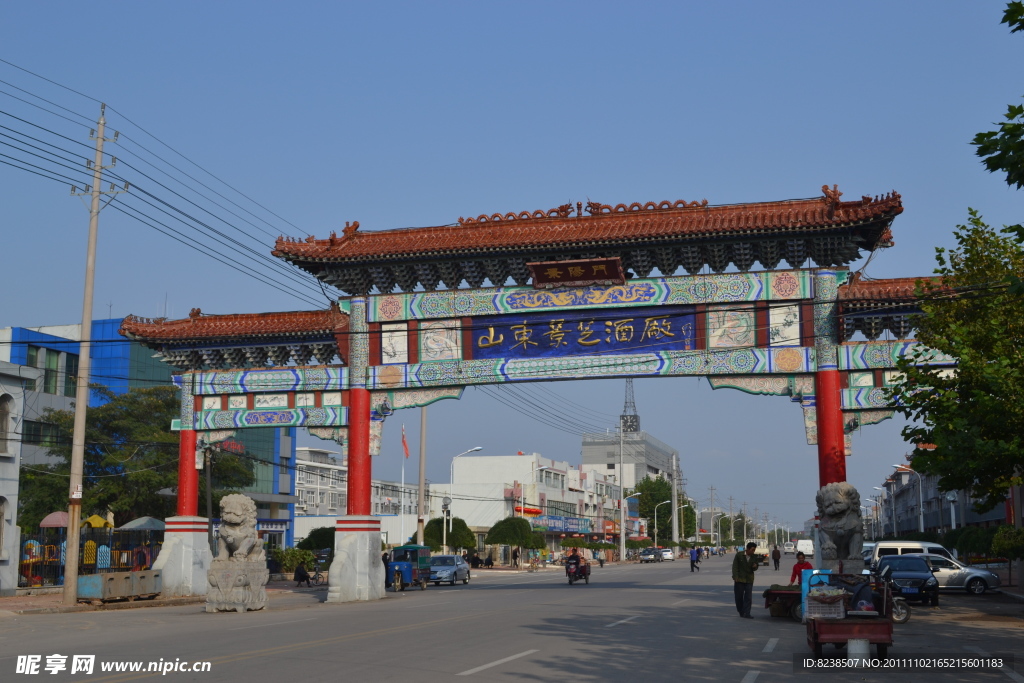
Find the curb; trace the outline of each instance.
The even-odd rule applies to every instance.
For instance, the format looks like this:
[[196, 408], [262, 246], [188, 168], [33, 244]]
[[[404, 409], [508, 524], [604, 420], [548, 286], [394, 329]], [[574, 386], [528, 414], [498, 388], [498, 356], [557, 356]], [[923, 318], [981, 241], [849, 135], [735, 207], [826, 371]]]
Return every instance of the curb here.
[[207, 601], [205, 596], [185, 596], [187, 597], [171, 598], [156, 600], [108, 603], [101, 605], [89, 605], [83, 604], [68, 606], [59, 606], [43, 608], [33, 608], [20, 610], [0, 611], [0, 617], [9, 615], [14, 616], [69, 613], [100, 611], [109, 611], [129, 609], [188, 605], [195, 604], [203, 604]]

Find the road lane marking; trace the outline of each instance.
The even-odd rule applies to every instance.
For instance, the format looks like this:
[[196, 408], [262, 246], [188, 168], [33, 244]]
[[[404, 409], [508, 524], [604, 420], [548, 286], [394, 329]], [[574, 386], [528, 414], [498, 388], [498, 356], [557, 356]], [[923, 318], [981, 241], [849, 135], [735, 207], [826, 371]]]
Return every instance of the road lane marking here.
[[761, 653], [769, 653], [773, 652], [775, 648], [779, 641], [779, 638], [771, 638], [767, 643]]
[[[1012, 680], [1018, 683], [1024, 683], [1024, 676], [1022, 676], [1013, 671], [1010, 667], [1004, 666], [1000, 670]], [[972, 652], [982, 657], [988, 657], [992, 656], [985, 651], [978, 647], [972, 646], [965, 646], [965, 650]]]
[[760, 672], [752, 670], [747, 672], [741, 681], [741, 683], [755, 683], [756, 680]]
[[637, 619], [641, 615], [634, 615], [636, 616], [629, 617], [606, 625], [606, 628], [608, 628]]
[[540, 651], [536, 649], [531, 649], [518, 654], [507, 657], [457, 674], [459, 676], [465, 676], [474, 674], [479, 672], [514, 660]]
[[689, 599], [690, 598], [686, 598], [671, 604], [670, 607], [674, 607], [682, 604], [688, 601]]
[[249, 626], [229, 629], [227, 629], [231, 631], [238, 630], [244, 630], [254, 628], [287, 624], [296, 623], [313, 620], [316, 618], [309, 618], [307, 619], [303, 619], [291, 621], [260, 624]]

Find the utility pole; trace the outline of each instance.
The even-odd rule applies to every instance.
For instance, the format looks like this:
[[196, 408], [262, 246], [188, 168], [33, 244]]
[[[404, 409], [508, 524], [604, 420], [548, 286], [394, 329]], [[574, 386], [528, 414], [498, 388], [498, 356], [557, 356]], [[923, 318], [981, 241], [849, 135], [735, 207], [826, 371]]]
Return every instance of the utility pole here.
[[426, 472], [425, 474], [426, 460], [426, 443], [427, 415], [426, 406], [421, 407], [420, 424], [419, 467], [418, 496], [417, 545], [424, 545], [425, 509], [426, 497], [425, 492]]
[[619, 457], [618, 482], [620, 489], [620, 504], [619, 519], [620, 523], [619, 544], [619, 554], [620, 562], [625, 562], [626, 556], [626, 513], [625, 508], [626, 504], [624, 480], [624, 435], [625, 419], [621, 415], [619, 429]]
[[743, 542], [745, 546], [747, 535], [746, 529], [747, 523], [747, 505], [744, 501], [743, 508]]
[[735, 528], [734, 523], [735, 521], [733, 515], [733, 503], [734, 499], [732, 495], [729, 498], [729, 508], [730, 530], [730, 540], [734, 542], [734, 534]]
[[678, 465], [678, 455], [674, 453], [673, 458], [672, 489], [671, 492], [672, 522], [671, 528], [673, 547], [677, 546], [680, 540], [679, 526], [678, 493], [679, 468]]
[[[93, 172], [93, 183], [80, 194], [73, 185], [72, 195], [91, 197], [89, 226], [79, 353], [79, 366], [76, 384], [75, 409], [69, 483], [69, 509], [65, 558], [64, 582], [62, 600], [64, 605], [77, 605], [77, 582], [79, 566], [81, 507], [82, 502], [86, 420], [89, 397], [89, 384], [91, 364], [91, 329], [96, 251], [101, 195], [116, 194], [112, 184], [110, 192], [103, 192], [101, 187], [103, 170], [110, 167], [103, 166], [103, 149], [105, 130], [105, 104], [101, 104], [101, 110], [96, 131], [92, 134], [96, 142], [94, 161], [90, 164]], [[116, 133], [110, 141], [115, 142], [118, 137]], [[117, 160], [112, 159], [111, 167]]]

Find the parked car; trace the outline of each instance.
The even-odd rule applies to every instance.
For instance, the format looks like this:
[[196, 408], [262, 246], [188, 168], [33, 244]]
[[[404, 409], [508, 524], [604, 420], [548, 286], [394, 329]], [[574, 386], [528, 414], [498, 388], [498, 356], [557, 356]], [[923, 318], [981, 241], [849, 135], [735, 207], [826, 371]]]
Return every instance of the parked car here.
[[939, 590], [955, 591], [964, 590], [975, 595], [980, 595], [989, 589], [999, 588], [1001, 584], [1000, 578], [994, 573], [986, 569], [967, 566], [957, 561], [941, 555], [927, 554], [908, 555], [906, 556], [921, 557], [928, 563], [939, 584]]
[[939, 582], [933, 575], [930, 567], [923, 557], [904, 555], [888, 555], [879, 559], [877, 569], [879, 573], [886, 568], [890, 569], [888, 577], [892, 583], [894, 592], [908, 600], [917, 600], [926, 604], [930, 602], [934, 607], [939, 605]]
[[785, 542], [783, 545], [783, 550], [784, 554], [788, 554], [790, 555], [795, 554], [795, 550], [796, 546], [794, 542]]
[[471, 577], [469, 565], [458, 555], [435, 555], [430, 558], [430, 579], [436, 586], [445, 581], [454, 586], [459, 579], [465, 584], [469, 583]]
[[938, 555], [953, 559], [952, 554], [942, 546], [936, 543], [916, 541], [879, 541], [874, 544], [869, 557], [865, 560], [873, 565], [881, 558], [885, 556], [924, 553]]
[[662, 554], [662, 559], [664, 560], [675, 561], [675, 555], [674, 551], [670, 548], [664, 548], [660, 550]]
[[658, 562], [662, 561], [663, 557], [660, 550], [656, 548], [645, 548], [640, 552], [639, 560], [641, 563], [654, 562]]

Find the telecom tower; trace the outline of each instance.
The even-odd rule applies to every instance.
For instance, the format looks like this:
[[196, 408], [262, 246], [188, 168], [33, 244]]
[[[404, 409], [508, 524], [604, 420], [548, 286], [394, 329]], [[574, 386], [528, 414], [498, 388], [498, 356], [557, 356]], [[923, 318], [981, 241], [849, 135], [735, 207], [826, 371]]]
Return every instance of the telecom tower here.
[[625, 388], [625, 402], [622, 414], [620, 417], [620, 425], [623, 432], [635, 433], [640, 431], [640, 419], [636, 409], [633, 382], [633, 378], [627, 378]]

